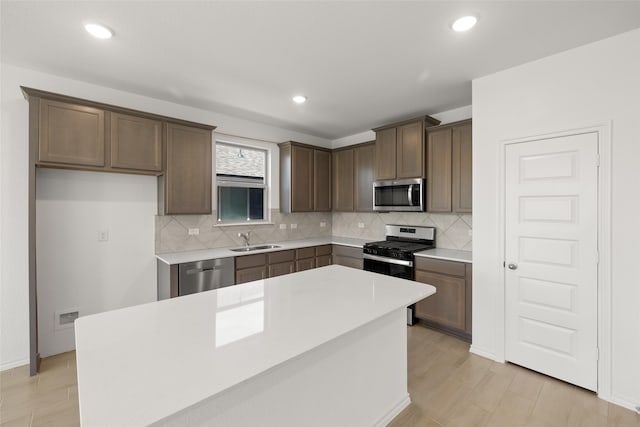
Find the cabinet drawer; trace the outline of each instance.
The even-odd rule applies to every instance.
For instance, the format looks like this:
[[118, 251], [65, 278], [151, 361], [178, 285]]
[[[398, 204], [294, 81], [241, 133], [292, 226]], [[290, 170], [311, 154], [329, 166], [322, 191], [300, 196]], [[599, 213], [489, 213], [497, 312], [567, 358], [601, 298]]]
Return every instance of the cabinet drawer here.
[[358, 269], [363, 269], [363, 259], [360, 259], [352, 257], [337, 255], [333, 254], [333, 264], [341, 265]]
[[296, 271], [302, 271], [311, 269], [315, 268], [315, 258], [307, 258], [296, 261]]
[[416, 257], [415, 262], [416, 270], [425, 270], [432, 272], [450, 275], [454, 276], [465, 277], [466, 264], [461, 262], [441, 260], [421, 257]]
[[331, 245], [321, 245], [323, 246], [319, 246], [315, 247], [315, 254], [316, 256], [327, 255], [331, 255], [332, 251], [332, 249]]
[[269, 264], [268, 271], [269, 272], [268, 277], [274, 277], [289, 274], [295, 272], [295, 265], [293, 261], [288, 261], [290, 262], [285, 262], [273, 264]]
[[266, 254], [257, 254], [253, 255], [249, 255], [236, 257], [236, 270], [258, 266], [264, 266], [266, 263]]
[[311, 258], [315, 257], [315, 248], [313, 247], [308, 247], [306, 248], [302, 248], [296, 249], [296, 259], [300, 259]]
[[280, 263], [284, 262], [293, 261], [295, 260], [295, 250], [286, 250], [284, 251], [280, 251], [269, 253], [267, 255], [269, 265], [270, 264]]
[[362, 259], [363, 257], [363, 252], [362, 248], [353, 247], [338, 245], [333, 245], [333, 255], [350, 257]]

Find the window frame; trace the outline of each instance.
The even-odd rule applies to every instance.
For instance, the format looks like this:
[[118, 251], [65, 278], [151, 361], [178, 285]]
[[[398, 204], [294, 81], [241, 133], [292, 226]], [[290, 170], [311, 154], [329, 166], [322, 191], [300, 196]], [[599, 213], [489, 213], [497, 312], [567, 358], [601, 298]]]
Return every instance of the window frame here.
[[[222, 177], [218, 177], [217, 170], [217, 158], [213, 161], [216, 166], [214, 175], [215, 179], [216, 199], [216, 225], [221, 226], [259, 224], [270, 224], [269, 193], [269, 176], [270, 170], [269, 165], [271, 152], [266, 148], [260, 147], [244, 143], [227, 141], [223, 139], [216, 139], [214, 143], [214, 152], [217, 157], [217, 152], [216, 148], [218, 144], [231, 147], [264, 152], [265, 157], [264, 166], [264, 174], [262, 183], [252, 182], [248, 177], [245, 182], [241, 179], [237, 180], [227, 180]], [[230, 220], [225, 221], [220, 218], [220, 187], [251, 188], [261, 188], [263, 191], [263, 219], [248, 219], [244, 221]]]

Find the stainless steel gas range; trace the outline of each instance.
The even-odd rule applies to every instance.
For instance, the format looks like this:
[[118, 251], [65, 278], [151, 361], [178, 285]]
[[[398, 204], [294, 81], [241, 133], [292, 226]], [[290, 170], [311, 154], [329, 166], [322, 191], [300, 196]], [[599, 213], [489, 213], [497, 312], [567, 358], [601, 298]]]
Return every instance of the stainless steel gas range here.
[[[411, 280], [415, 280], [414, 253], [428, 249], [435, 248], [435, 227], [419, 226], [385, 225], [386, 239], [382, 241], [368, 243], [363, 246], [364, 270]], [[407, 312], [407, 323], [411, 326], [414, 322], [414, 306], [409, 306]]]

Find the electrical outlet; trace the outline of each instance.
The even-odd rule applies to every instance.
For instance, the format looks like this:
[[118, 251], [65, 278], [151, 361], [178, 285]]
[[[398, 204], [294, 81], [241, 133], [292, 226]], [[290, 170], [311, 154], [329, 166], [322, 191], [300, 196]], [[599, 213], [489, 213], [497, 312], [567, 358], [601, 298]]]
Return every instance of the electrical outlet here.
[[290, 224], [290, 228], [293, 229], [297, 229], [297, 224]]
[[286, 230], [287, 226], [286, 224], [279, 224], [279, 228], [282, 230]]
[[109, 231], [107, 230], [102, 230], [101, 232], [100, 230], [98, 237], [98, 241], [103, 242], [109, 241]]
[[365, 224], [361, 222], [360, 222], [356, 225], [358, 225], [358, 228], [365, 228]]
[[327, 227], [326, 226], [326, 222], [320, 222], [320, 224], [319, 224], [321, 228]]
[[189, 228], [188, 230], [188, 234], [191, 235], [199, 235], [199, 228]]

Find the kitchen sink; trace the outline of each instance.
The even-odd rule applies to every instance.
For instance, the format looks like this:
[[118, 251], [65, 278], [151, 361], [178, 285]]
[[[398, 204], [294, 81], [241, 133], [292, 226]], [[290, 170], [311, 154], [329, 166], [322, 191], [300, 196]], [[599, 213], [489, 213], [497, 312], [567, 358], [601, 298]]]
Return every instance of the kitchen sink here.
[[262, 250], [279, 248], [282, 246], [274, 245], [259, 245], [255, 246], [249, 246], [232, 249], [231, 250], [231, 251], [238, 252], [249, 252], [251, 251]]

